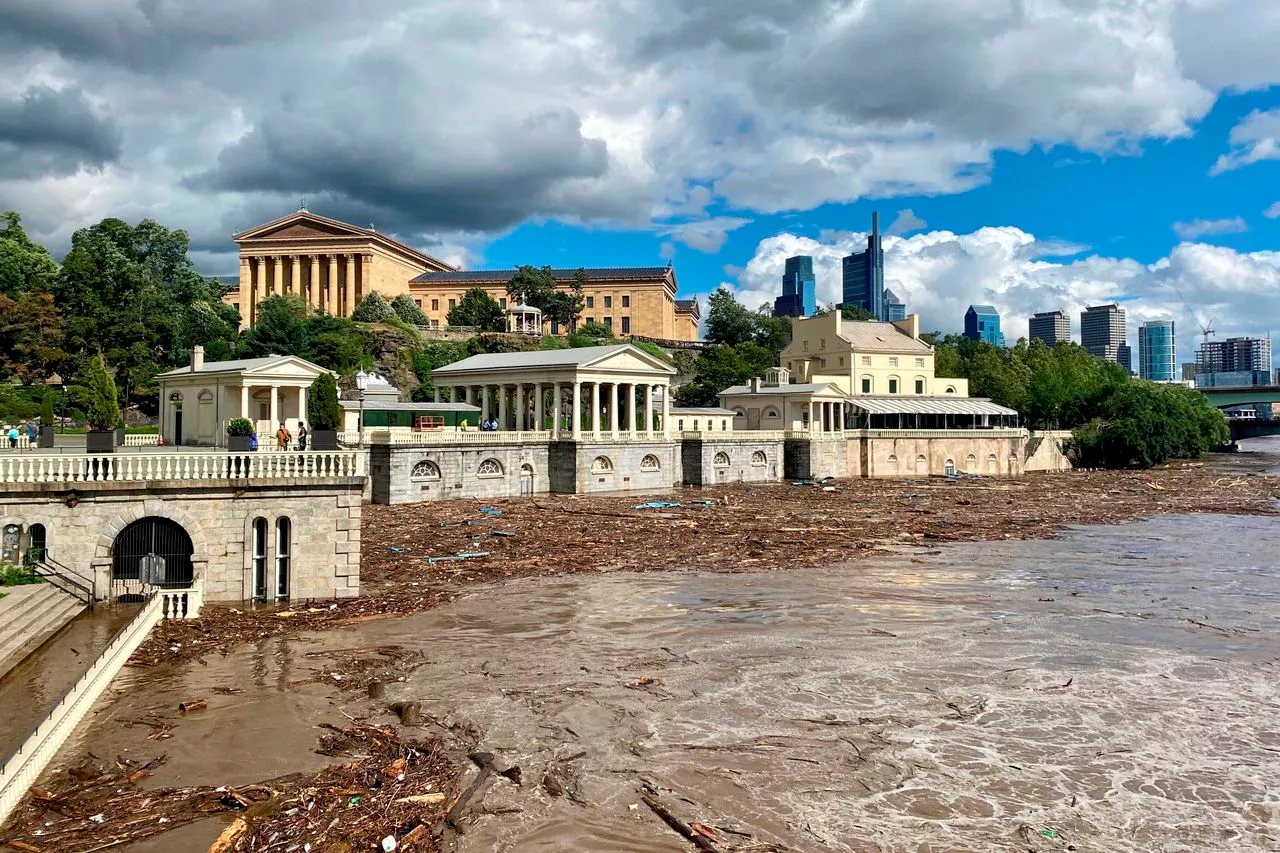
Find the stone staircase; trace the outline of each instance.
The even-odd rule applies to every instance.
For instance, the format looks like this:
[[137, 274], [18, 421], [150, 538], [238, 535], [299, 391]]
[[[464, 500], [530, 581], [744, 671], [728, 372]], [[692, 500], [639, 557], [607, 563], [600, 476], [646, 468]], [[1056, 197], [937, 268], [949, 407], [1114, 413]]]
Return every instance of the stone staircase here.
[[84, 602], [50, 583], [0, 588], [4, 595], [0, 600], [0, 679], [4, 675], [86, 609]]

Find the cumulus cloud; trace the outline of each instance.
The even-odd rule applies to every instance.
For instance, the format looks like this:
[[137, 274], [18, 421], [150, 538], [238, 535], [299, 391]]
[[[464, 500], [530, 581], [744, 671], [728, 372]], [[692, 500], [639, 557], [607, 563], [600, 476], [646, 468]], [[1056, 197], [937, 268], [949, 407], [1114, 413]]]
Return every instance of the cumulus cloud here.
[[[290, 210], [301, 195], [424, 245], [460, 234], [477, 243], [530, 219], [635, 226], [807, 209], [826, 202], [962, 192], [988, 181], [995, 151], [1064, 145], [1096, 153], [1130, 153], [1145, 140], [1184, 137], [1226, 87], [1257, 87], [1280, 78], [1280, 64], [1269, 49], [1280, 29], [1266, 0], [1078, 0], [1032, 3], [938, 0], [655, 0], [649, 3], [542, 0], [222, 0], [8, 0], [0, 5], [0, 99], [15, 102], [32, 86], [82, 94], [85, 116], [100, 117], [95, 135], [63, 126], [56, 143], [26, 142], [0, 177], [0, 191], [42, 238], [65, 242], [72, 228], [106, 215], [148, 215], [185, 228], [210, 251], [232, 231]], [[686, 229], [693, 242], [711, 247], [717, 231]], [[102, 170], [90, 186], [83, 179], [85, 166]], [[1242, 136], [1240, 157], [1256, 156]]]
[[1265, 217], [1273, 219], [1280, 218], [1280, 201], [1278, 201], [1269, 206], [1263, 213]]
[[916, 216], [910, 208], [899, 210], [895, 218], [889, 227], [886, 233], [896, 235], [902, 235], [926, 228], [928, 222]]
[[723, 246], [729, 232], [748, 224], [751, 220], [739, 217], [722, 216], [704, 220], [681, 223], [669, 227], [660, 232], [691, 248], [708, 253], [718, 252]]
[[1232, 130], [1229, 137], [1231, 151], [1219, 157], [1210, 170], [1210, 175], [1216, 175], [1266, 160], [1280, 159], [1280, 110], [1262, 111], [1254, 110]]
[[0, 100], [0, 179], [32, 179], [73, 174], [84, 168], [99, 169], [119, 158], [121, 153], [120, 131], [112, 121], [99, 115], [91, 106], [81, 91], [75, 88], [56, 89], [46, 86], [33, 86], [15, 97]]
[[[1149, 319], [1173, 319], [1177, 323], [1179, 357], [1191, 361], [1199, 322], [1212, 317], [1219, 336], [1243, 335], [1264, 336], [1269, 332], [1257, 319], [1280, 314], [1280, 252], [1241, 253], [1229, 248], [1184, 242], [1155, 263], [1093, 255], [1055, 262], [1052, 245], [1021, 229], [1005, 226], [984, 228], [963, 235], [941, 230], [884, 239], [886, 283], [921, 319], [923, 329], [960, 332], [968, 305], [990, 303], [1001, 313], [1003, 329], [1010, 343], [1027, 335], [1027, 319], [1035, 312], [1062, 309], [1070, 315], [1075, 339], [1079, 341], [1079, 314], [1086, 306], [1120, 300], [1126, 309], [1130, 342], [1136, 347], [1137, 326]], [[751, 309], [770, 302], [780, 291], [785, 258], [799, 253], [813, 256], [819, 303], [833, 304], [840, 299], [840, 258], [865, 245], [865, 232], [828, 232], [820, 240], [784, 233], [762, 240], [736, 280], [724, 283]]]
[[1198, 219], [1185, 222], [1181, 221], [1175, 223], [1172, 227], [1176, 235], [1184, 241], [1191, 241], [1206, 236], [1220, 235], [1247, 232], [1248, 226], [1244, 219], [1239, 217], [1210, 220]]

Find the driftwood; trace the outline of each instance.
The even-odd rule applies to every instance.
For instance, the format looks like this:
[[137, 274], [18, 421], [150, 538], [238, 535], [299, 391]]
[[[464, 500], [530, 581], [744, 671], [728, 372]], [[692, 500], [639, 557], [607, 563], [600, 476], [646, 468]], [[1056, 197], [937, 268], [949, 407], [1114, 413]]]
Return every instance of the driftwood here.
[[716, 853], [722, 849], [704, 834], [694, 829], [692, 824], [686, 823], [675, 815], [654, 797], [647, 794], [642, 794], [641, 798], [644, 803], [673, 830], [692, 843], [699, 849]]
[[190, 699], [184, 701], [179, 704], [179, 709], [183, 714], [202, 709], [207, 708], [207, 701], [204, 699]]

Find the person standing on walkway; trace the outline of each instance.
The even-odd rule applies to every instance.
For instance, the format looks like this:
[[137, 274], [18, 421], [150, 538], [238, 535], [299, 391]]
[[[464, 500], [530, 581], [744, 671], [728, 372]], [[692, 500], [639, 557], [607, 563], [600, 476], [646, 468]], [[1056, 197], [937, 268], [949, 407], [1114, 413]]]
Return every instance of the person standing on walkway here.
[[27, 426], [27, 436], [30, 450], [38, 448], [39, 431], [35, 422], [29, 422]]
[[276, 433], [277, 445], [278, 450], [283, 451], [287, 450], [289, 441], [291, 439], [291, 435], [285, 423], [281, 422]]
[[16, 450], [18, 442], [18, 437], [19, 435], [17, 426], [16, 425], [10, 426], [7, 432], [8, 443], [11, 450]]
[[307, 444], [308, 432], [304, 422], [299, 421], [298, 443], [297, 448], [299, 452], [305, 452], [307, 448]]

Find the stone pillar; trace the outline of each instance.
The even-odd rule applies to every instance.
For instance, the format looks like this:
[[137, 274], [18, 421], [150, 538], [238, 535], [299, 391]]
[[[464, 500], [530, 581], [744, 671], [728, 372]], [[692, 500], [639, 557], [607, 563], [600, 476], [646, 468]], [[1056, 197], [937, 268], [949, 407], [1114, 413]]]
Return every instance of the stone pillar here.
[[332, 315], [337, 314], [336, 296], [339, 276], [338, 267], [338, 256], [329, 254], [328, 259], [327, 281], [325, 285], [323, 297], [323, 308], [326, 313]]
[[571, 433], [573, 441], [579, 441], [581, 438], [581, 404], [582, 390], [580, 382], [576, 381], [573, 384], [573, 406], [571, 428]]
[[371, 291], [370, 281], [371, 277], [372, 255], [359, 255], [359, 266], [356, 284], [357, 294], [357, 302]]
[[346, 255], [346, 261], [345, 280], [343, 286], [343, 298], [342, 315], [349, 317], [355, 309], [355, 282], [356, 272], [355, 255]]
[[239, 287], [240, 301], [240, 321], [241, 327], [247, 324], [252, 324], [253, 287], [251, 260], [247, 257], [240, 257], [240, 283]]
[[527, 413], [525, 386], [523, 383], [516, 383], [513, 390], [514, 402], [513, 406], [515, 419], [514, 427], [517, 432], [523, 432], [526, 428], [526, 411]]
[[500, 429], [505, 430], [508, 428], [507, 410], [507, 400], [506, 387], [501, 384], [497, 386], [499, 415], [498, 417]]
[[618, 410], [619, 402], [619, 387], [616, 382], [610, 384], [609, 400], [608, 404], [609, 410], [609, 432], [612, 438], [617, 439], [619, 428], [619, 414]]
[[320, 302], [320, 296], [321, 280], [320, 271], [321, 267], [320, 256], [315, 255], [309, 256], [309, 277], [310, 283], [307, 294], [307, 302], [309, 307], [314, 308], [319, 306]]
[[257, 305], [261, 298], [261, 289], [263, 285], [263, 265], [260, 259], [250, 257], [249, 262], [250, 277], [249, 294], [249, 303], [242, 316], [250, 326], [256, 324], [257, 310]]
[[289, 292], [293, 295], [299, 295], [301, 290], [301, 264], [302, 256], [296, 255], [290, 256], [290, 273]]
[[300, 423], [305, 423], [307, 419], [306, 409], [307, 403], [307, 389], [304, 385], [297, 388], [298, 393], [297, 397], [298, 407], [298, 419]]
[[562, 412], [561, 383], [556, 381], [553, 385], [552, 408], [553, 415], [552, 420], [551, 438], [558, 441], [560, 437]]
[[664, 437], [670, 437], [671, 433], [670, 428], [670, 411], [671, 389], [669, 384], [663, 386], [662, 433]]
[[545, 429], [544, 400], [544, 393], [543, 384], [539, 382], [534, 384], [534, 391], [535, 395], [534, 406], [534, 431], [541, 431]]
[[240, 416], [251, 419], [249, 414], [250, 396], [250, 386], [246, 385], [242, 385], [240, 399]]
[[279, 388], [276, 384], [271, 386], [270, 407], [270, 428], [273, 432], [277, 428], [279, 421]]
[[269, 288], [270, 294], [282, 294], [284, 291], [283, 256], [274, 256], [272, 259], [274, 286]]
[[491, 413], [489, 385], [483, 385], [480, 389], [481, 407], [482, 411], [481, 416], [483, 420], [488, 420]]
[[601, 430], [600, 415], [600, 382], [592, 382], [592, 389], [591, 418], [591, 431], [593, 439], [599, 439]]
[[640, 385], [643, 397], [643, 412], [644, 430], [646, 438], [653, 438], [654, 432], [652, 397], [653, 385], [649, 384]]
[[433, 402], [437, 403], [441, 402], [440, 398], [441, 396], [440, 387], [437, 385], [433, 385]]

